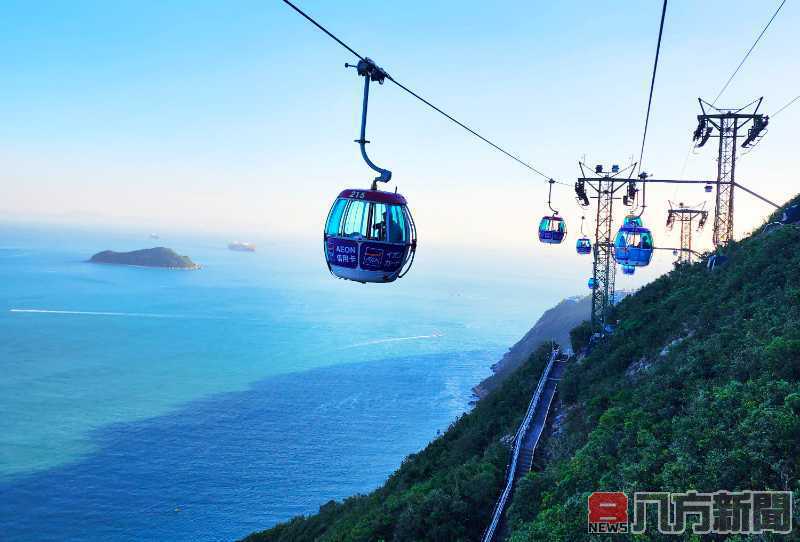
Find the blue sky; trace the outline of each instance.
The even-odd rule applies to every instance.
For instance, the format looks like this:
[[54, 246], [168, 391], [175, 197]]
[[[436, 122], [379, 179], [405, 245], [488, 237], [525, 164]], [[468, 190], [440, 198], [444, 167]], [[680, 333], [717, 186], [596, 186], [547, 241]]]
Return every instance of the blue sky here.
[[[353, 142], [358, 133], [361, 81], [342, 64], [355, 59], [280, 1], [5, 2], [0, 23], [0, 116], [0, 165], [5, 188], [0, 213], [14, 220], [49, 220], [216, 231], [238, 237], [283, 236], [317, 239], [331, 199], [345, 186], [365, 186], [372, 177]], [[371, 57], [401, 81], [552, 176], [572, 182], [579, 161], [623, 164], [638, 154], [661, 2], [657, 0], [618, 2], [376, 2], [304, 0], [300, 5], [359, 51]], [[393, 171], [396, 184], [409, 198], [424, 240], [444, 245], [529, 247], [537, 220], [545, 210], [546, 186], [542, 180], [432, 112], [391, 84], [373, 88], [368, 135], [372, 159]], [[671, 1], [668, 10], [644, 168], [659, 176], [678, 176], [683, 166], [698, 109], [696, 97], [713, 98], [777, 6], [777, 1]], [[764, 94], [767, 113], [800, 93], [799, 45], [792, 31], [800, 26], [800, 8], [790, 0], [719, 103], [738, 105]], [[790, 123], [800, 121], [800, 104], [776, 118], [762, 144], [738, 163], [739, 181], [781, 202], [796, 191], [791, 167], [796, 145]], [[651, 189], [647, 222], [661, 226], [668, 198], [697, 203], [704, 199], [701, 189]], [[740, 192], [736, 204], [739, 235], [759, 223], [769, 209]], [[713, 148], [689, 158], [684, 177], [707, 177], [714, 175]], [[570, 190], [563, 188], [554, 195], [574, 232], [580, 215]]]

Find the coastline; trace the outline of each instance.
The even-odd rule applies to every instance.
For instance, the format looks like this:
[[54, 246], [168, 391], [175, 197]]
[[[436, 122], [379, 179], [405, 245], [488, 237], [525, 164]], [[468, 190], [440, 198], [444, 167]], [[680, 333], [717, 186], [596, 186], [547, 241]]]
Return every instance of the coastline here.
[[530, 330], [507, 350], [500, 360], [491, 366], [492, 374], [481, 381], [472, 388], [476, 403], [487, 396], [490, 392], [496, 388], [519, 367], [526, 362], [533, 353], [545, 342], [554, 341], [560, 344], [566, 353], [571, 351], [569, 331], [588, 318], [591, 308], [591, 296], [572, 296], [564, 299], [552, 307], [543, 312]]

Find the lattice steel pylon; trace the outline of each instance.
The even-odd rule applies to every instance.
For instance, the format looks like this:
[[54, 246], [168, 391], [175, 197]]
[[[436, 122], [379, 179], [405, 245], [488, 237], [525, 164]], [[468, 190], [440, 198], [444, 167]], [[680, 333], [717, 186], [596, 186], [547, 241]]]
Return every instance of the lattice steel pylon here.
[[[720, 138], [717, 159], [717, 173], [713, 231], [713, 243], [715, 247], [726, 246], [734, 237], [734, 195], [737, 146], [740, 131], [752, 122], [742, 146], [746, 147], [752, 146], [758, 142], [769, 121], [769, 116], [757, 113], [763, 99], [760, 98], [739, 109], [718, 108], [702, 99], [698, 99], [702, 113], [697, 116], [698, 124], [693, 136], [697, 148], [701, 147], [712, 137]], [[753, 112], [743, 112], [753, 106]], [[715, 113], [707, 113], [706, 106]], [[711, 184], [705, 188], [709, 191]]]
[[607, 321], [608, 309], [613, 304], [614, 294], [614, 270], [615, 266], [612, 260], [613, 241], [612, 237], [613, 209], [613, 181], [606, 180], [601, 178], [598, 182], [598, 201], [596, 217], [593, 275], [595, 285], [592, 294], [592, 319], [594, 325], [601, 325]]
[[708, 211], [700, 207], [691, 207], [685, 206], [681, 201], [676, 208], [670, 201], [670, 208], [668, 211], [666, 225], [667, 229], [672, 229], [676, 220], [680, 225], [680, 248], [678, 251], [676, 263], [692, 263], [692, 258], [696, 254], [692, 247], [692, 234], [696, 220], [698, 232], [704, 227], [708, 216]]
[[[591, 322], [594, 330], [605, 333], [610, 323], [610, 316], [615, 300], [615, 283], [616, 263], [614, 259], [613, 219], [614, 201], [621, 200], [623, 205], [630, 206], [636, 205], [641, 211], [635, 217], [640, 217], [646, 207], [643, 191], [641, 204], [638, 203], [638, 183], [644, 186], [648, 183], [676, 183], [707, 184], [707, 181], [695, 180], [653, 179], [645, 172], [641, 172], [636, 179], [631, 177], [637, 165], [637, 162], [621, 170], [617, 165], [612, 166], [611, 172], [604, 172], [601, 164], [594, 168], [594, 177], [586, 177], [586, 164], [579, 162], [581, 173], [575, 184], [575, 191], [578, 202], [583, 208], [591, 205], [591, 199], [597, 200], [596, 224], [594, 244], [594, 256], [592, 276], [592, 305]], [[615, 195], [622, 189], [626, 189], [624, 195], [620, 196]], [[587, 188], [591, 190], [592, 196], [588, 193]], [[622, 177], [627, 171], [629, 176]]]
[[[631, 187], [628, 193], [635, 189], [630, 178], [636, 163], [622, 170], [614, 164], [610, 173], [603, 172], [602, 166], [595, 166], [595, 177], [587, 178], [583, 163], [579, 163], [582, 175], [575, 184], [575, 190], [579, 203], [583, 206], [590, 206], [590, 199], [597, 199], [595, 236], [593, 250], [594, 255], [592, 277], [592, 309], [591, 320], [593, 329], [604, 331], [609, 320], [610, 312], [615, 300], [615, 280], [616, 264], [613, 258], [613, 212], [615, 199], [622, 199], [628, 204], [628, 194], [623, 198], [615, 197], [617, 190], [626, 186]], [[629, 171], [629, 178], [617, 178], [626, 171]], [[592, 189], [593, 196], [589, 196], [586, 191], [587, 186]]]

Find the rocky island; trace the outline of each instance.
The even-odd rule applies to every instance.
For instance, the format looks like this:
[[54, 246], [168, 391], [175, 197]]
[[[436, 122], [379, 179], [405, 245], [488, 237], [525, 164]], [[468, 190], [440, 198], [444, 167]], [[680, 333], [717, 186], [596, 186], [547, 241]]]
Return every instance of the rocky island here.
[[92, 256], [89, 261], [91, 263], [96, 263], [152, 267], [175, 269], [198, 269], [201, 267], [192, 261], [189, 257], [180, 255], [171, 249], [164, 247], [156, 247], [154, 248], [137, 250], [128, 252], [117, 252], [109, 250], [100, 252]]

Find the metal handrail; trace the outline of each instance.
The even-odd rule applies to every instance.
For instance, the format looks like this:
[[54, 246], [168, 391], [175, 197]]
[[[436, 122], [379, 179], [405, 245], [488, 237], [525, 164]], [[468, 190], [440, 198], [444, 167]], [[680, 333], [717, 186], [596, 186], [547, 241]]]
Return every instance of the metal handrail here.
[[[555, 393], [551, 395], [545, 410], [545, 419], [547, 419], [553, 401], [555, 397]], [[537, 438], [532, 447], [532, 451], [535, 455], [535, 452], [541, 439], [541, 431]]]
[[507, 480], [503, 491], [494, 508], [492, 520], [483, 535], [482, 542], [492, 542], [500, 522], [513, 486], [518, 461], [522, 442], [528, 430], [540, 398], [543, 389], [556, 358], [559, 352], [559, 348], [553, 348], [550, 359], [540, 379], [536, 389], [527, 409], [526, 414], [515, 435], [512, 453], [512, 459], [507, 472]]

